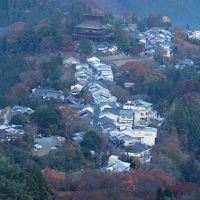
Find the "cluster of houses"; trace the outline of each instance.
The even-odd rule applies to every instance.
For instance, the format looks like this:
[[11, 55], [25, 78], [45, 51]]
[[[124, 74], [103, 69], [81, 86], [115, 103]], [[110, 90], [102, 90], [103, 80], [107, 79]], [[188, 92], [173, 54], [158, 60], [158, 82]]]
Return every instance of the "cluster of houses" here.
[[148, 55], [154, 55], [154, 54], [157, 50], [161, 52], [163, 52], [163, 58], [171, 58], [172, 54], [173, 56], [172, 49], [172, 40], [174, 36], [174, 34], [169, 31], [162, 28], [158, 28], [156, 27], [151, 29], [150, 29], [143, 33], [140, 33], [139, 36], [139, 42], [145, 46], [145, 54]]
[[200, 30], [196, 30], [194, 31], [188, 31], [187, 35], [189, 39], [196, 40], [200, 40]]
[[[158, 117], [158, 113], [153, 108], [151, 103], [144, 101], [139, 99], [134, 101], [128, 101], [123, 105], [117, 101], [117, 97], [113, 96], [109, 90], [101, 80], [113, 81], [113, 75], [111, 66], [107, 65], [103, 63], [97, 57], [87, 58], [87, 64], [82, 64], [80, 63], [76, 65], [76, 71], [75, 75], [78, 82], [78, 84], [82, 84], [84, 91], [87, 95], [91, 97], [89, 103], [87, 100], [87, 104], [83, 106], [79, 112], [81, 118], [88, 120], [92, 127], [96, 127], [97, 126], [101, 128], [104, 135], [114, 144], [122, 150], [121, 152], [126, 155], [130, 157], [138, 157], [141, 163], [145, 164], [151, 161], [151, 147], [155, 144], [157, 135], [157, 128], [151, 127], [151, 120], [159, 120], [162, 124], [163, 119]], [[74, 134], [72, 139], [78, 143], [80, 143], [84, 136], [84, 132]], [[101, 68], [104, 70], [105, 66], [108, 71], [102, 73]], [[83, 71], [87, 74], [82, 74], [81, 78], [79, 71]], [[116, 162], [121, 165], [123, 162], [116, 159]], [[111, 169], [110, 165], [108, 164], [108, 169]], [[112, 166], [114, 164], [112, 161]]]
[[14, 115], [21, 114], [25, 115], [23, 114], [29, 115], [33, 113], [35, 111], [30, 108], [16, 105], [11, 108], [12, 107], [7, 107], [1, 110], [0, 113], [0, 133], [0, 142], [9, 142], [14, 140], [25, 133], [23, 125], [19, 124], [10, 124], [11, 120], [11, 119]]
[[80, 92], [90, 84], [95, 81], [100, 80], [113, 81], [113, 74], [111, 66], [103, 63], [96, 57], [92, 57], [87, 60], [87, 63], [82, 63], [76, 64], [75, 79], [76, 77], [77, 82], [73, 85], [71, 87], [71, 91], [72, 95], [76, 95], [80, 94]]
[[14, 140], [19, 136], [24, 134], [24, 130], [22, 125], [0, 125], [0, 142], [9, 142]]
[[194, 61], [190, 59], [186, 58], [182, 60], [180, 60], [180, 61], [176, 63], [175, 68], [178, 69], [184, 69], [185, 68], [194, 66]]

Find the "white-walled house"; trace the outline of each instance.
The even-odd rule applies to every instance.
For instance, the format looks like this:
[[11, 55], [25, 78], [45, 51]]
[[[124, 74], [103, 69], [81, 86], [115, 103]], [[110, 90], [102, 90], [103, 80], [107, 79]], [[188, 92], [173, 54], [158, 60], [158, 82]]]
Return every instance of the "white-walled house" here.
[[172, 55], [172, 50], [170, 46], [171, 45], [165, 44], [167, 45], [163, 45], [161, 46], [163, 50], [163, 57], [166, 58], [171, 58], [173, 54]]
[[92, 66], [97, 63], [100, 63], [100, 59], [96, 57], [91, 57], [87, 59], [87, 62]]
[[79, 64], [81, 62], [79, 60], [73, 57], [67, 57], [69, 58], [64, 58], [63, 61], [63, 65], [67, 67], [70, 66]]
[[132, 110], [124, 109], [120, 109], [119, 111], [119, 115], [118, 122], [121, 124], [125, 124], [127, 126], [131, 127], [133, 126], [134, 114]]
[[156, 140], [157, 136], [157, 128], [149, 127], [142, 127], [144, 128], [138, 127], [140, 128], [134, 128], [133, 130], [134, 134], [140, 135], [142, 138], [143, 136], [143, 138], [142, 142], [147, 145], [151, 146], [155, 145]]
[[[139, 140], [140, 142], [150, 146], [156, 145], [155, 144], [157, 136], [157, 128], [149, 127], [137, 127], [139, 128], [135, 128], [133, 129], [129, 128], [122, 130], [121, 131], [122, 134], [126, 135], [135, 139], [137, 138], [138, 142]], [[129, 141], [127, 141], [128, 142], [124, 145], [126, 146], [130, 146]]]
[[148, 102], [141, 100], [138, 100], [134, 101], [127, 101], [123, 106], [124, 109], [128, 109], [133, 111], [134, 113], [134, 126], [147, 126], [149, 123], [150, 118], [151, 120], [151, 116], [153, 116], [152, 111], [152, 104]]
[[89, 65], [86, 63], [79, 63], [77, 64], [76, 65], [76, 71], [77, 71], [84, 68], [87, 69], [89, 69]]
[[126, 101], [128, 102], [123, 105], [124, 110], [125, 109], [130, 109], [136, 111], [134, 110], [138, 110], [142, 108], [146, 108], [146, 110], [150, 111], [152, 108], [152, 103], [147, 102], [139, 99], [140, 100], [130, 101]]
[[101, 88], [101, 89], [96, 88], [96, 89], [91, 90], [92, 95], [94, 98], [99, 96], [103, 96], [107, 98], [109, 98], [113, 95], [110, 94], [110, 91], [105, 88]]
[[112, 69], [110, 65], [104, 65], [106, 64], [102, 65], [101, 65], [97, 68], [98, 76], [99, 79], [105, 79], [103, 80], [113, 81], [114, 77], [113, 79], [113, 74]]
[[125, 172], [130, 170], [130, 163], [124, 162], [118, 159], [118, 156], [112, 155], [109, 158], [108, 165], [103, 169], [109, 170], [107, 171], [118, 172]]
[[77, 84], [71, 86], [71, 91], [72, 95], [76, 95], [80, 93], [82, 90], [84, 86], [81, 84], [77, 83]]
[[188, 32], [188, 38], [191, 39], [200, 40], [200, 30], [195, 30], [197, 31], [192, 31]]

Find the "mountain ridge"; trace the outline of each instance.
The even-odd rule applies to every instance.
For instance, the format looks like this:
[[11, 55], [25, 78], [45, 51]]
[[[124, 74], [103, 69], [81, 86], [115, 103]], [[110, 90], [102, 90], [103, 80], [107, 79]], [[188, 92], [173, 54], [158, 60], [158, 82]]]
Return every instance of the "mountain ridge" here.
[[105, 10], [109, 12], [111, 12], [117, 15], [121, 14], [126, 11], [130, 11], [141, 17], [146, 17], [150, 15], [166, 15], [170, 17], [172, 21], [173, 25], [178, 26], [186, 27], [188, 25], [195, 28], [200, 28], [200, 14], [199, 10], [200, 6], [200, 1], [198, 0], [164, 0], [166, 1], [160, 0], [153, 0], [155, 1], [149, 0], [109, 0], [109, 4], [108, 5], [107, 0], [100, 0], [100, 6]]

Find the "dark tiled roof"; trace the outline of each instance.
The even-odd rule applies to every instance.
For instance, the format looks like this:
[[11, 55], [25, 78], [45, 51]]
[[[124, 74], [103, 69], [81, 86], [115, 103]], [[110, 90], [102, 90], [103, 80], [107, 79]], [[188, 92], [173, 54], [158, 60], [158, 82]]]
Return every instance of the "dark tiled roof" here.
[[140, 153], [148, 149], [150, 149], [150, 147], [144, 144], [140, 143], [135, 143], [135, 144], [126, 148], [127, 151], [135, 153]]

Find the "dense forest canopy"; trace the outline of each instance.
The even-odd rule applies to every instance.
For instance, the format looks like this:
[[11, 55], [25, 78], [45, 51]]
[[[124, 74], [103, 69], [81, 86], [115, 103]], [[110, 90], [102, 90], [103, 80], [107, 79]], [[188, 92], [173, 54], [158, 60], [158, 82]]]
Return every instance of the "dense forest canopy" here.
[[[0, 0], [0, 156], [0, 200], [62, 200], [66, 199], [80, 200], [88, 199], [115, 200], [196, 200], [200, 198], [200, 145], [200, 48], [199, 43], [188, 39], [184, 29], [174, 29], [173, 24], [199, 26], [199, 0], [153, 0], [108, 0], [72, 0]], [[94, 93], [101, 100], [107, 97], [117, 101], [116, 105], [109, 101], [105, 109], [110, 106], [113, 113], [112, 117], [118, 119], [118, 110], [128, 100], [142, 99], [152, 103], [152, 109], [158, 113], [156, 120], [163, 120], [159, 126], [150, 121], [148, 125], [158, 129], [158, 133], [155, 144], [151, 149], [151, 162], [143, 166], [138, 158], [127, 157], [125, 148], [120, 144], [111, 142], [111, 136], [107, 137], [107, 129], [103, 132], [100, 124], [99, 115], [103, 112], [94, 100], [88, 91], [93, 82], [98, 83], [94, 88]], [[96, 12], [99, 8], [106, 12], [105, 21], [112, 32], [113, 37], [106, 44], [87, 39], [77, 39], [73, 38], [74, 26], [81, 22], [83, 13]], [[128, 29], [138, 29], [135, 33], [147, 34], [147, 30], [157, 30], [157, 26], [166, 34], [172, 35], [170, 45], [172, 55], [169, 59], [163, 57], [162, 52], [159, 47], [153, 55], [146, 54], [146, 46]], [[107, 56], [113, 56], [115, 61], [122, 57], [122, 63], [118, 64], [108, 59], [105, 65], [101, 65], [113, 74], [113, 81], [102, 80], [97, 70], [86, 64], [89, 56], [96, 56], [106, 60]], [[130, 163], [130, 171], [125, 173], [106, 171], [105, 167], [111, 154], [117, 154], [122, 161]], [[80, 69], [80, 76], [83, 80], [86, 74], [89, 78], [79, 94], [73, 96], [72, 90], [75, 86], [82, 87], [77, 81], [77, 66], [70, 61], [79, 62], [85, 66]], [[55, 144], [50, 149], [39, 152], [43, 148], [38, 141], [44, 140]], [[180, 68], [175, 65], [186, 58], [192, 60], [193, 65]], [[9, 135], [6, 131], [14, 128], [25, 131], [17, 135], [13, 134]], [[112, 50], [104, 54], [98, 51], [98, 47], [106, 45]], [[30, 108], [28, 112], [14, 111], [13, 106], [23, 106], [22, 110]], [[51, 97], [40, 96], [40, 92], [34, 93], [38, 91], [50, 91]], [[103, 92], [96, 91], [96, 87], [106, 86]], [[114, 124], [106, 121], [104, 126], [119, 125], [118, 121]], [[118, 126], [110, 131], [121, 132]], [[118, 49], [113, 54], [112, 49]]]

